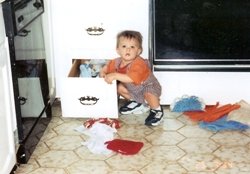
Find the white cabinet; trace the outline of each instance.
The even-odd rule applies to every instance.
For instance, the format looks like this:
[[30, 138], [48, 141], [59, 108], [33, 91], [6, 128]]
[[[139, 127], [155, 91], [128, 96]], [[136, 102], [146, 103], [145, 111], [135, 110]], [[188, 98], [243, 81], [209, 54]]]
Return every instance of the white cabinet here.
[[[101, 60], [93, 59], [88, 61], [80, 59], [75, 59], [69, 72], [68, 77], [64, 78], [62, 84], [62, 91], [65, 91], [61, 95], [62, 116], [67, 117], [72, 117], [101, 118], [105, 117], [110, 118], [118, 118], [118, 109], [116, 83], [115, 81], [111, 84], [107, 84], [103, 79], [98, 77], [99, 71], [101, 67], [105, 64], [106, 60]], [[84, 71], [80, 71], [80, 65], [81, 69], [85, 69]]]
[[155, 74], [162, 86], [162, 90], [161, 103], [165, 105], [169, 105], [176, 100], [176, 98], [182, 97], [184, 95], [192, 96], [193, 95], [202, 98], [204, 102], [208, 105], [215, 105], [218, 101], [221, 105], [225, 104], [239, 102], [240, 100], [244, 100], [249, 103], [250, 101], [250, 95], [249, 91], [250, 87], [250, 83], [249, 80], [250, 76], [249, 72], [188, 72], [168, 71], [164, 72], [156, 71]]
[[65, 81], [63, 83], [63, 88], [65, 92], [61, 94], [62, 116], [67, 117], [74, 117], [97, 118], [101, 118], [105, 117], [112, 118], [118, 118], [118, 109], [116, 90], [116, 83], [111, 84], [107, 84], [103, 79], [97, 78], [77, 78], [71, 77], [69, 78], [65, 78]]
[[51, 13], [52, 42], [56, 82], [56, 96], [60, 97], [63, 92], [62, 89], [62, 84], [63, 80], [68, 74], [72, 64], [72, 59], [76, 58], [81, 59], [110, 59], [118, 56], [115, 51], [116, 43], [116, 36], [118, 32], [128, 29], [131, 30], [137, 30], [141, 32], [143, 36], [143, 45], [144, 51], [142, 55], [143, 57], [148, 58], [148, 36], [149, 4], [148, 0], [91, 0], [92, 1], [74, 0], [69, 1], [63, 0], [55, 0], [51, 1], [47, 1], [51, 10], [50, 15]]
[[[123, 30], [135, 30], [140, 31], [143, 36], [143, 49], [145, 50], [142, 54], [143, 58], [148, 58], [148, 31], [149, 9], [149, 4], [148, 0], [128, 0], [124, 1], [120, 0], [93, 0], [89, 1], [77, 0], [65, 1], [67, 0], [54, 0], [52, 1], [45, 1], [50, 8], [50, 19], [49, 21], [52, 34], [52, 47], [54, 59], [54, 64], [56, 83], [56, 96], [61, 98], [62, 104], [62, 114], [67, 116], [86, 115], [91, 112], [90, 117], [95, 117], [99, 116], [108, 117], [117, 117], [117, 107], [116, 84], [110, 85], [106, 84], [103, 79], [89, 79], [83, 78], [67, 77], [72, 66], [73, 59], [112, 59], [118, 56], [116, 52], [116, 35]], [[101, 98], [96, 106], [80, 106], [77, 96], [82, 95], [85, 100], [89, 93], [92, 97], [97, 95]]]
[[0, 150], [1, 154], [0, 159], [0, 174], [6, 174], [10, 173], [16, 162], [15, 148], [14, 137], [14, 132], [16, 128], [14, 100], [12, 85], [11, 73], [10, 68], [10, 63], [8, 51], [8, 45], [7, 40], [5, 36], [5, 32], [2, 13], [2, 8], [0, 4], [0, 99], [1, 97], [0, 104]]

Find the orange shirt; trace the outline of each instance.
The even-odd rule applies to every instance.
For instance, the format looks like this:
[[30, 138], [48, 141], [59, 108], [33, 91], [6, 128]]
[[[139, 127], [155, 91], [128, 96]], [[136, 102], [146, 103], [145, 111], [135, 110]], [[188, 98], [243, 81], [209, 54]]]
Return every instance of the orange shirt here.
[[[140, 84], [148, 78], [151, 73], [151, 71], [149, 67], [144, 59], [140, 57], [138, 57], [126, 68], [128, 68], [126, 74], [133, 80], [134, 84], [138, 85]], [[107, 69], [107, 73], [110, 73], [117, 72], [117, 64], [119, 67], [119, 63], [116, 61], [120, 61], [118, 62], [122, 61], [120, 59], [122, 58], [118, 58], [111, 60], [108, 64]]]

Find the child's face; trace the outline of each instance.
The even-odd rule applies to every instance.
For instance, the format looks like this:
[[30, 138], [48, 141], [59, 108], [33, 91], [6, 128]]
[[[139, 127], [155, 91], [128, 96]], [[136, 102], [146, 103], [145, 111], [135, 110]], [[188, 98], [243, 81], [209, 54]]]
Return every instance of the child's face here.
[[121, 56], [123, 60], [127, 61], [131, 61], [135, 59], [138, 55], [140, 55], [142, 50], [140, 49], [138, 41], [132, 38], [132, 39], [124, 37], [122, 37], [119, 39], [119, 43], [118, 46], [116, 50], [119, 55]]

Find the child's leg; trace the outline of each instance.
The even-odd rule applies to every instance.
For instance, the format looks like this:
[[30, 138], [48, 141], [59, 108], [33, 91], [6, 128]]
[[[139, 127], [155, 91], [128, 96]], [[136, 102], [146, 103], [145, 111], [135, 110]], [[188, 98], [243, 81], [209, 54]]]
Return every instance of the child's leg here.
[[127, 89], [122, 83], [118, 83], [117, 90], [118, 94], [125, 98], [125, 99], [130, 100], [131, 98], [131, 97], [128, 90]]
[[150, 107], [150, 112], [148, 116], [145, 121], [145, 125], [151, 126], [155, 126], [159, 125], [163, 118], [163, 114], [164, 115], [162, 107], [160, 106], [159, 97], [151, 93], [147, 92], [144, 95], [145, 99]]
[[124, 104], [126, 105], [121, 106], [119, 110], [120, 113], [125, 115], [128, 114], [139, 114], [143, 113], [144, 109], [145, 110], [143, 105], [140, 103], [135, 102], [137, 101], [132, 100], [132, 99], [129, 92], [125, 86], [121, 83], [119, 83], [117, 87], [118, 94], [125, 98], [125, 99], [130, 100]]
[[144, 94], [144, 97], [146, 101], [150, 107], [152, 109], [156, 109], [160, 107], [160, 102], [159, 97], [151, 93], [148, 92]]

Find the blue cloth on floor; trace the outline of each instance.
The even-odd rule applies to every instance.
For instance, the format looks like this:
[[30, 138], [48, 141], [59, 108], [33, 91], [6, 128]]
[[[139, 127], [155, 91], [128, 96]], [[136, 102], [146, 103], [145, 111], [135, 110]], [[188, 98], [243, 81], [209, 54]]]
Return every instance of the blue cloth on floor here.
[[199, 122], [199, 126], [202, 128], [207, 129], [213, 131], [231, 130], [238, 130], [243, 131], [249, 128], [249, 126], [236, 121], [227, 121], [227, 116], [225, 116], [213, 122]]
[[205, 105], [203, 101], [199, 98], [195, 96], [184, 96], [181, 98], [177, 98], [176, 101], [171, 104], [170, 108], [172, 112], [178, 112], [195, 111], [203, 111], [205, 109]]

